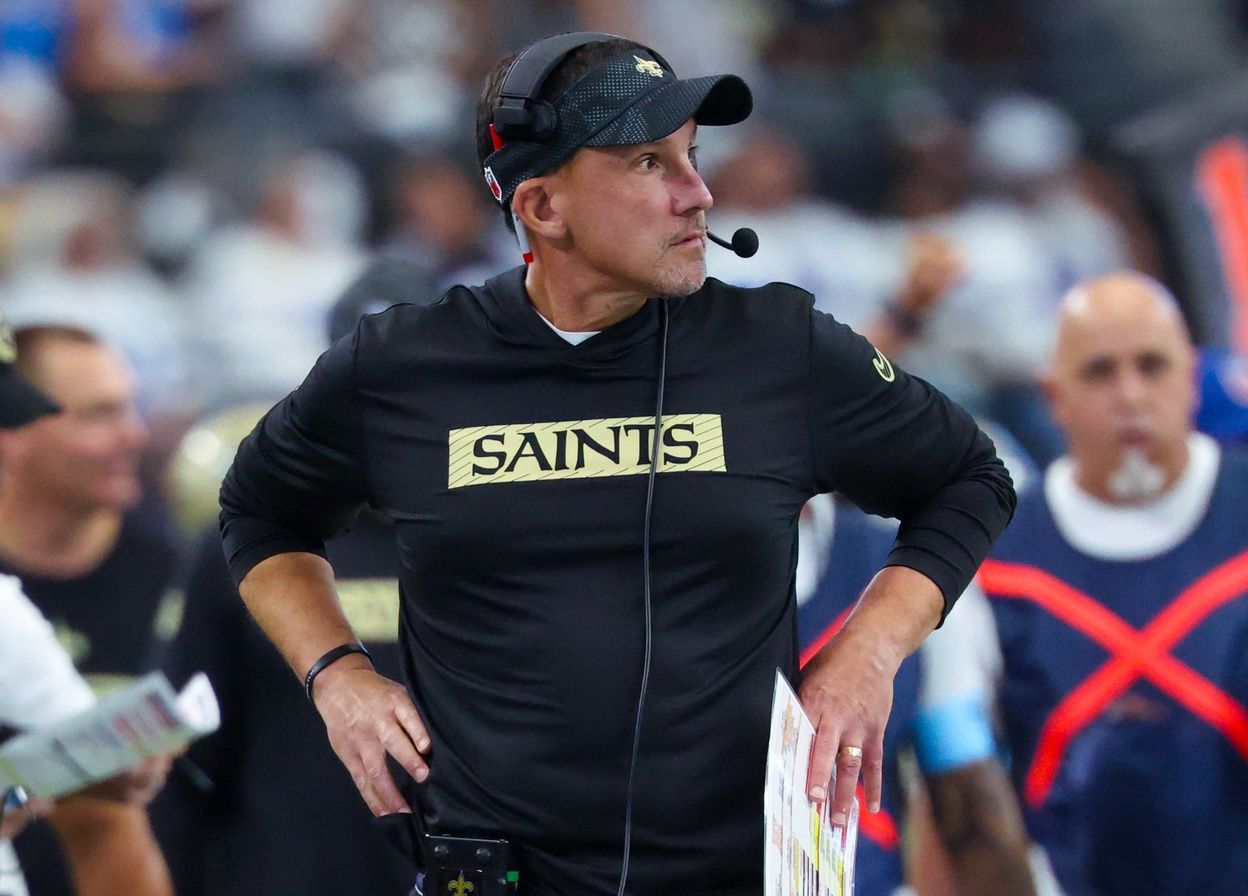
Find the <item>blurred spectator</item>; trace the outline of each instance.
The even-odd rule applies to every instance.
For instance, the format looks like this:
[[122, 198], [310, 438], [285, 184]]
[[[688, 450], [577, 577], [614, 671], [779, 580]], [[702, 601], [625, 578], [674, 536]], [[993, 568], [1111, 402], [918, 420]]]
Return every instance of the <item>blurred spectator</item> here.
[[364, 193], [357, 170], [341, 158], [318, 150], [289, 159], [270, 175], [251, 222], [225, 228], [204, 245], [190, 263], [184, 280], [202, 356], [205, 384], [211, 402], [219, 404], [259, 397], [277, 397], [294, 387], [322, 350], [327, 316], [333, 302], [363, 267], [364, 259], [360, 239], [365, 211]]
[[871, 85], [858, 77], [858, 66], [868, 53], [871, 31], [860, 3], [795, 3], [796, 13], [781, 20], [764, 45], [763, 58], [770, 76], [755, 88], [757, 112], [777, 125], [781, 132], [800, 141], [816, 164], [811, 171], [811, 191], [840, 200], [862, 211], [878, 211], [887, 176], [885, 144], [876, 101], [866, 92]]
[[1080, 162], [1081, 138], [1073, 121], [1052, 103], [1034, 96], [1012, 95], [993, 100], [981, 112], [972, 135], [975, 171], [987, 187], [1022, 206], [1043, 247], [1053, 256], [1058, 272], [1057, 290], [1063, 293], [1079, 281], [1133, 265], [1124, 229], [1083, 191], [1076, 166]]
[[67, 0], [73, 21], [64, 36], [60, 63], [61, 79], [74, 104], [73, 136], [61, 156], [67, 164], [110, 167], [137, 184], [159, 171], [192, 114], [197, 88], [216, 80], [221, 73], [217, 48], [208, 46], [198, 20], [203, 10], [212, 8], [202, 0]]
[[88, 330], [122, 350], [138, 374], [140, 408], [149, 421], [181, 417], [194, 408], [196, 399], [186, 354], [186, 319], [176, 295], [139, 259], [132, 236], [130, 189], [120, 178], [97, 171], [62, 171], [32, 181], [20, 192], [13, 247], [14, 271], [7, 283], [0, 283], [0, 304], [14, 326], [63, 325]]
[[469, 168], [448, 151], [433, 151], [410, 156], [403, 161], [391, 189], [395, 214], [385, 246], [387, 253], [407, 253], [415, 263], [424, 269], [437, 288], [443, 289], [455, 282], [479, 282], [520, 261], [515, 242], [498, 224], [498, 216], [474, 167]]
[[1060, 439], [1045, 413], [1037, 379], [1053, 339], [1055, 305], [1060, 292], [1060, 268], [1033, 226], [1025, 208], [1008, 199], [978, 196], [974, 193], [967, 131], [935, 94], [914, 94], [893, 123], [902, 167], [890, 202], [908, 228], [936, 234], [949, 241], [963, 261], [966, 272], [932, 314], [906, 359], [908, 368], [948, 392], [973, 411], [1000, 422], [1016, 436], [1030, 454], [1043, 463], [1060, 452]]
[[342, 144], [350, 139], [354, 123], [342, 94], [347, 85], [340, 68], [356, 19], [366, 16], [373, 0], [231, 0], [220, 5], [219, 28], [229, 77], [221, 89], [212, 93], [195, 122], [187, 148], [192, 171], [215, 184], [238, 187], [232, 198], [245, 201], [259, 186], [255, 177], [268, 175], [266, 167], [275, 154], [310, 145]]
[[15, 331], [22, 373], [55, 400], [64, 412], [0, 436], [3, 477], [0, 481], [0, 568], [21, 576], [30, 597], [59, 627], [79, 668], [101, 688], [143, 670], [156, 609], [173, 573], [176, 556], [163, 519], [150, 503], [144, 503], [136, 466], [148, 433], [134, 407], [134, 376], [120, 356], [98, 338], [82, 330], [49, 325]]
[[198, 6], [204, 6], [203, 0], [70, 0], [73, 18], [63, 59], [64, 77], [67, 86], [79, 97], [110, 97], [115, 99], [129, 95], [159, 95], [205, 81], [218, 71], [205, 45], [197, 41], [195, 17]]
[[1237, 34], [1231, 5], [1221, 0], [1141, 0], [1129, 4], [1110, 0], [1026, 0], [1018, 5], [1035, 40], [1034, 77], [1038, 86], [1072, 112], [1083, 127], [1096, 134], [1154, 104], [1182, 96], [1200, 86], [1216, 83], [1243, 68], [1248, 58], [1242, 34]]
[[309, 0], [296, 4], [275, 0], [236, 0], [228, 5], [228, 27], [233, 48], [252, 70], [294, 75], [313, 74], [332, 60], [341, 48], [350, 27], [352, 17], [363, 11], [365, 5], [354, 0]]
[[[19, 371], [61, 406], [61, 412], [0, 435], [0, 572], [19, 576], [32, 602], [51, 621], [62, 644], [97, 692], [119, 684], [145, 669], [158, 610], [172, 579], [176, 556], [167, 531], [149, 507], [142, 507], [136, 461], [147, 435], [135, 409], [133, 378], [121, 357], [96, 338], [80, 330], [46, 326], [15, 332]], [[35, 892], [71, 892], [59, 842], [38, 824], [24, 832], [15, 843], [26, 877], [42, 882]], [[86, 831], [60, 831], [64, 845], [86, 842], [91, 850], [103, 844], [89, 839], [90, 827], [102, 820], [90, 806], [73, 823], [87, 825]], [[130, 820], [150, 860], [160, 864], [144, 814]], [[92, 887], [111, 887], [110, 880], [100, 879]], [[83, 857], [70, 854], [71, 868]]]
[[11, 186], [49, 156], [61, 133], [68, 109], [53, 76], [21, 55], [0, 52], [0, 188]]
[[174, 168], [144, 186], [133, 203], [136, 239], [149, 263], [165, 277], [174, 278], [181, 274], [193, 253], [220, 226], [224, 211], [224, 198], [207, 184], [184, 171]]
[[744, 138], [739, 149], [716, 167], [711, 187], [717, 202], [709, 217], [714, 229], [726, 238], [739, 226], [749, 226], [759, 234], [759, 252], [748, 260], [713, 247], [708, 252], [708, 273], [723, 280], [749, 286], [775, 281], [798, 284], [814, 293], [816, 306], [863, 333], [887, 355], [900, 355], [920, 332], [924, 323], [962, 273], [960, 258], [947, 242], [928, 233], [908, 237], [898, 228], [872, 222], [810, 193], [810, 164], [795, 142], [774, 131], [762, 130]]
[[[32, 813], [44, 814], [64, 837], [81, 893], [99, 894], [107, 886], [113, 894], [153, 894], [167, 892], [168, 879], [137, 805], [91, 805], [104, 794], [69, 796], [57, 802], [34, 798], [25, 807], [15, 808], [10, 798], [16, 794], [0, 791], [4, 806], [0, 811], [0, 891], [11, 896], [28, 896], [28, 883], [10, 841], [30, 822]], [[95, 698], [58, 642], [50, 624], [26, 597], [17, 578], [0, 575], [0, 742], [11, 733], [37, 728], [90, 708]], [[0, 430], [18, 429], [59, 410], [13, 368], [17, 350], [6, 324], [0, 319]], [[133, 804], [145, 803], [155, 791], [148, 786], [133, 792]], [[96, 815], [100, 823], [84, 824], [83, 812]], [[157, 784], [164, 779], [159, 775], [148, 783]]]
[[0, 4], [0, 188], [8, 187], [49, 156], [54, 149], [68, 115], [68, 109], [58, 81], [58, 66], [64, 50], [64, 39], [71, 22], [69, 0], [13, 0]]
[[440, 140], [457, 131], [457, 124], [469, 116], [475, 97], [472, 87], [479, 64], [470, 4], [458, 4], [442, 0], [411, 3], [404, 0], [374, 0], [359, 5], [341, 64], [350, 81], [350, 104], [364, 131], [403, 146], [431, 139]]
[[437, 300], [441, 294], [427, 267], [417, 258], [407, 252], [383, 252], [373, 259], [363, 274], [344, 293], [331, 310], [327, 323], [327, 332], [331, 342], [351, 334], [362, 316], [380, 312], [397, 303], [430, 303]]
[[1055, 416], [1069, 437], [1070, 453], [1048, 468], [1041, 487], [1022, 497], [1014, 521], [981, 569], [979, 580], [993, 610], [974, 642], [1000, 644], [984, 671], [996, 687], [1015, 782], [1032, 837], [1044, 847], [1065, 893], [1110, 896], [1166, 896], [1243, 893], [1248, 881], [1248, 712], [1231, 692], [1241, 684], [1243, 636], [1248, 624], [1248, 528], [1244, 524], [1248, 459], [1189, 429], [1195, 402], [1195, 357], [1175, 301], [1158, 283], [1137, 274], [1116, 274], [1081, 284], [1063, 303], [1060, 335], [1047, 388]]

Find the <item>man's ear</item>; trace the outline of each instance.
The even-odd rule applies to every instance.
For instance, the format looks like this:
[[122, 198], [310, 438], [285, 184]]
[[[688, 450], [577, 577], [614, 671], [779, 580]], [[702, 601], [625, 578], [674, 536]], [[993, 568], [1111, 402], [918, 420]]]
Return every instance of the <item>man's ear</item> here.
[[522, 182], [515, 190], [512, 200], [512, 206], [516, 216], [528, 230], [531, 235], [538, 236], [549, 241], [559, 241], [567, 237], [567, 225], [561, 214], [557, 211], [548, 188], [547, 178], [532, 178]]
[[1199, 353], [1190, 343], [1185, 346], [1185, 354], [1182, 361], [1188, 366], [1187, 383], [1189, 391], [1189, 415], [1193, 420], [1200, 409], [1202, 393], [1202, 373]]
[[1065, 423], [1064, 419], [1065, 409], [1064, 397], [1054, 369], [1050, 367], [1042, 371], [1039, 378], [1039, 384], [1044, 395], [1049, 409], [1049, 414], [1052, 419], [1060, 428], [1065, 429]]

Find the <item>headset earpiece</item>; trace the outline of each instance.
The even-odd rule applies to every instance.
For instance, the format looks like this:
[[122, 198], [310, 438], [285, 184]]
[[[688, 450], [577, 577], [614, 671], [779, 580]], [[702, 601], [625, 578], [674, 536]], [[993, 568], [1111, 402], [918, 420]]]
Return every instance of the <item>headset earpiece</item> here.
[[558, 116], [553, 104], [537, 98], [546, 78], [568, 53], [587, 44], [620, 38], [616, 35], [600, 32], [576, 32], [551, 37], [537, 42], [518, 56], [505, 76], [499, 92], [500, 100], [493, 113], [492, 120], [497, 134], [505, 141], [519, 140], [538, 141], [548, 140], [556, 134], [558, 129]]
[[535, 101], [531, 107], [532, 119], [529, 129], [533, 139], [542, 140], [553, 138], [558, 130], [558, 114], [554, 105], [545, 101]]
[[557, 133], [558, 125], [557, 111], [552, 104], [544, 101], [506, 97], [494, 111], [493, 122], [497, 134], [505, 141], [522, 140], [541, 141], [551, 138]]

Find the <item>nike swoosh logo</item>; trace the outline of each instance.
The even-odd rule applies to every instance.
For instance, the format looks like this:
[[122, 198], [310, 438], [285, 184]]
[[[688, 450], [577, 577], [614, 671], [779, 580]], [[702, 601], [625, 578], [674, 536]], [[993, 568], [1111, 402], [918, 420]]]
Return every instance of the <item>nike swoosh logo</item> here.
[[877, 347], [876, 352], [876, 356], [873, 360], [873, 366], [882, 379], [887, 382], [893, 382], [895, 379], [895, 371], [891, 364], [881, 351]]

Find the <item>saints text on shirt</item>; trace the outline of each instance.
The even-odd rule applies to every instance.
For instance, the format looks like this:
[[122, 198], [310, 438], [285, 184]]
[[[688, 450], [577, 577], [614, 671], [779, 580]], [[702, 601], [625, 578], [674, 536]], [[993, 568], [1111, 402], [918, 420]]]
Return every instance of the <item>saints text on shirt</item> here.
[[[448, 482], [450, 488], [492, 483], [635, 475], [648, 473], [652, 460], [655, 422], [653, 417], [632, 417], [472, 427], [450, 430]], [[664, 418], [660, 440], [658, 472], [725, 472], [722, 426], [719, 414], [677, 414]]]

